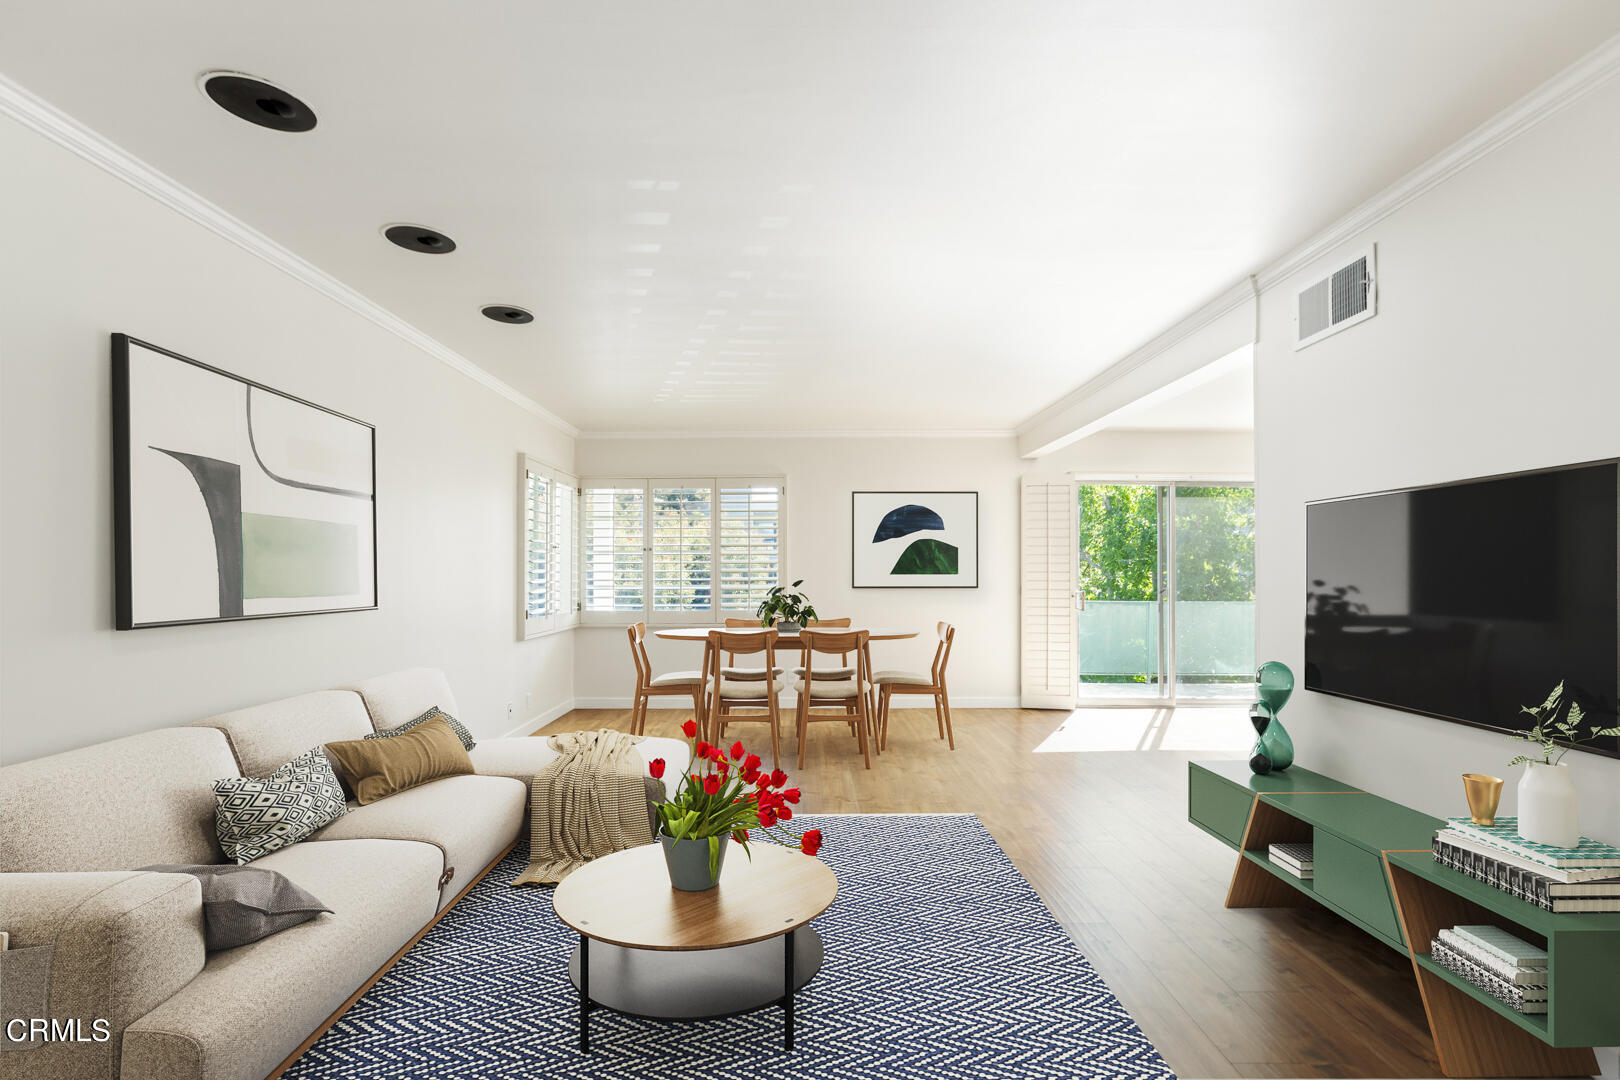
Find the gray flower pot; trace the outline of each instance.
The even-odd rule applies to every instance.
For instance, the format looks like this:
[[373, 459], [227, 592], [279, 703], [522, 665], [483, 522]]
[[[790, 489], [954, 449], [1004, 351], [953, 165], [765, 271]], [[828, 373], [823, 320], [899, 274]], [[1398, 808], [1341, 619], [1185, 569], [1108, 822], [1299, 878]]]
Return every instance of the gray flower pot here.
[[783, 620], [775, 624], [774, 628], [780, 633], [788, 633], [795, 634], [799, 632], [803, 629], [803, 624], [799, 622]]
[[662, 846], [672, 886], [681, 891], [704, 891], [717, 885], [727, 850], [731, 842], [731, 836], [721, 837], [714, 873], [710, 874], [709, 858], [710, 848], [708, 838], [677, 840], [661, 833], [658, 838]]

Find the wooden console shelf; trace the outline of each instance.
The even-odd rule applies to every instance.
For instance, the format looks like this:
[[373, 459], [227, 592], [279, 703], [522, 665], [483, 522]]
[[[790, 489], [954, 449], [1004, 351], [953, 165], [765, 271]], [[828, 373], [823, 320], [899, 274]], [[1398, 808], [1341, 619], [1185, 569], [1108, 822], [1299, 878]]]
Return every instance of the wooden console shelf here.
[[[1598, 1070], [1592, 1047], [1620, 1044], [1620, 915], [1550, 913], [1435, 863], [1429, 845], [1443, 821], [1297, 766], [1277, 775], [1255, 776], [1243, 760], [1189, 764], [1189, 820], [1238, 852], [1226, 907], [1272, 907], [1320, 904], [1411, 960], [1443, 1071], [1450, 1077], [1503, 1077], [1593, 1076]], [[1437, 964], [1429, 957], [1429, 945], [1440, 928], [1469, 923], [1493, 923], [1549, 949], [1549, 1012], [1543, 1016], [1519, 1014]], [[1314, 879], [1300, 879], [1268, 861], [1270, 843], [1309, 842], [1314, 846]]]

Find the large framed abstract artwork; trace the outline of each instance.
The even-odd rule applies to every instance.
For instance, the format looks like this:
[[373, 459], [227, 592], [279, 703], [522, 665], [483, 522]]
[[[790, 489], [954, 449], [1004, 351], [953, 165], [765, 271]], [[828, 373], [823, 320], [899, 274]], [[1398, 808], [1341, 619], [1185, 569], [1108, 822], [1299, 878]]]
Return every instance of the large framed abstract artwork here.
[[852, 493], [852, 586], [856, 588], [976, 588], [978, 584], [978, 492], [889, 492], [859, 491]]
[[371, 425], [122, 334], [112, 335], [116, 628], [123, 629], [368, 609], [377, 607], [374, 430]]

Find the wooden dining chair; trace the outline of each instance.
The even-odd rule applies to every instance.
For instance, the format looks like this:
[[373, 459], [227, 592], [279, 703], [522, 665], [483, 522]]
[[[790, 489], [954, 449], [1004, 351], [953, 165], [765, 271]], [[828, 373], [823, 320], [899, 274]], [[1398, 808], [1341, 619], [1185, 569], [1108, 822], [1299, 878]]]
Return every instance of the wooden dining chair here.
[[[725, 677], [733, 679], [754, 680], [761, 680], [765, 678], [765, 669], [737, 665], [735, 654], [728, 653], [724, 673]], [[750, 628], [754, 630], [764, 629], [758, 620], [727, 617], [724, 622], [728, 629]], [[780, 678], [785, 674], [782, 668], [773, 668], [776, 678]]]
[[655, 676], [645, 649], [646, 622], [637, 622], [628, 627], [627, 631], [636, 672], [636, 684], [629, 735], [644, 735], [648, 705], [652, 696], [685, 696], [693, 699], [694, 719], [701, 731], [706, 728], [706, 711], [704, 707], [704, 693], [705, 687], [703, 673], [696, 671], [678, 671]]
[[[772, 769], [780, 768], [780, 720], [779, 694], [787, 688], [787, 679], [781, 674], [774, 678], [763, 678], [764, 671], [780, 672], [775, 660], [775, 649], [778, 633], [773, 629], [756, 629], [750, 632], [717, 629], [709, 631], [709, 652], [717, 658], [712, 671], [709, 698], [712, 721], [713, 741], [717, 746], [723, 742], [727, 725], [739, 722], [766, 722], [770, 725]], [[758, 669], [761, 678], [728, 678], [727, 671], [738, 670], [718, 664], [718, 657], [723, 652], [729, 656], [763, 654], [765, 667]]]
[[949, 623], [942, 621], [937, 624], [938, 644], [929, 675], [898, 670], [877, 671], [872, 680], [878, 687], [880, 698], [877, 727], [879, 749], [886, 749], [886, 744], [891, 698], [896, 695], [924, 695], [933, 697], [940, 738], [948, 740], [949, 748], [955, 750], [946, 680], [946, 670], [956, 629]]
[[[798, 768], [804, 769], [808, 727], [811, 722], [828, 721], [850, 724], [852, 715], [866, 769], [871, 769], [871, 754], [876, 733], [868, 705], [870, 674], [866, 667], [868, 631], [860, 630], [839, 632], [835, 630], [807, 628], [799, 633], [804, 649], [805, 663], [794, 683], [797, 699]], [[849, 677], [840, 679], [820, 679], [816, 670], [816, 657], [836, 655], [846, 658], [852, 651], [857, 658]], [[834, 707], [840, 710], [837, 715], [815, 715], [812, 709]]]
[[[855, 678], [855, 668], [849, 665], [849, 658], [846, 652], [840, 656], [840, 666], [835, 667], [830, 665], [815, 672], [815, 678], [834, 681]], [[807, 625], [813, 629], [833, 628], [849, 628], [853, 621], [848, 617], [829, 619], [814, 619]], [[793, 669], [792, 675], [795, 680], [803, 678], [804, 668], [802, 663]], [[849, 726], [851, 737], [856, 736], [855, 722], [851, 719]], [[852, 701], [847, 709], [847, 715], [854, 716], [856, 712]], [[801, 659], [805, 658], [805, 651], [801, 646], [799, 650]]]

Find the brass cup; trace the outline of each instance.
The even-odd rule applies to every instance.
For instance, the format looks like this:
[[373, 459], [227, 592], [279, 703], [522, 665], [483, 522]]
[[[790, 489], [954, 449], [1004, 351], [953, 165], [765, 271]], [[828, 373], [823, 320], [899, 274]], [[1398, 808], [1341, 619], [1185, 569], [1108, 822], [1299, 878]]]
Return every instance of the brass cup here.
[[1498, 807], [1504, 782], [1501, 778], [1481, 774], [1465, 773], [1462, 777], [1473, 824], [1487, 826], [1495, 825], [1495, 814]]

